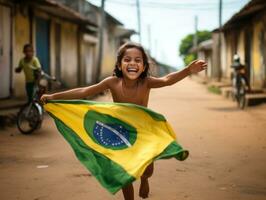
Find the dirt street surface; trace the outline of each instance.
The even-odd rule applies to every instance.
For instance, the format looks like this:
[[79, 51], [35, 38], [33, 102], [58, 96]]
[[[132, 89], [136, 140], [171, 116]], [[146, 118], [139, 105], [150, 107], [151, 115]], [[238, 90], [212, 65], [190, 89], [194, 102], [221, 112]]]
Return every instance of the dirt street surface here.
[[[190, 151], [190, 157], [183, 163], [174, 159], [156, 161], [155, 166], [154, 176], [150, 179], [151, 190], [150, 199], [157, 200], [266, 200], [266, 103], [243, 111], [237, 109], [235, 103], [227, 100], [222, 97], [208, 92], [204, 86], [187, 79], [175, 85], [167, 88], [153, 90], [150, 97], [150, 108], [165, 115], [176, 132], [178, 139], [182, 146]], [[41, 130], [27, 136], [20, 134], [16, 128], [9, 128], [0, 131], [0, 200], [109, 200], [123, 200], [121, 192], [113, 196], [100, 186], [94, 177], [79, 163], [70, 147], [56, 129], [52, 119], [46, 116]], [[139, 181], [134, 182], [136, 199], [139, 199], [138, 195]], [[110, 96], [97, 98], [102, 101], [111, 101]]]

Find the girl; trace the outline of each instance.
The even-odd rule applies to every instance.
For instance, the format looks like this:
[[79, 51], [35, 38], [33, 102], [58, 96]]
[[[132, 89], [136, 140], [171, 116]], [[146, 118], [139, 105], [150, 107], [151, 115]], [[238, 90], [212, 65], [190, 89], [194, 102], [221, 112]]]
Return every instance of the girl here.
[[[148, 76], [149, 68], [149, 60], [147, 55], [145, 52], [143, 47], [136, 43], [128, 42], [120, 47], [118, 51], [117, 59], [114, 71], [114, 75], [107, 78], [97, 84], [91, 86], [79, 88], [57, 93], [44, 95], [40, 98], [44, 104], [47, 100], [64, 99], [77, 99], [84, 98], [90, 95], [94, 95], [108, 89], [111, 91], [112, 97], [114, 102], [127, 103], [131, 103], [147, 107], [149, 98], [150, 88], [158, 88], [174, 84], [192, 73], [196, 73], [206, 69], [207, 65], [204, 61], [199, 60], [195, 60], [184, 69], [178, 72], [174, 72], [159, 78]], [[139, 196], [143, 198], [147, 198], [149, 193], [149, 186], [148, 179], [153, 173], [153, 163], [146, 168], [146, 169], [141, 178], [141, 182], [139, 192]], [[130, 184], [123, 188], [124, 200], [133, 200], [134, 198], [133, 184]]]

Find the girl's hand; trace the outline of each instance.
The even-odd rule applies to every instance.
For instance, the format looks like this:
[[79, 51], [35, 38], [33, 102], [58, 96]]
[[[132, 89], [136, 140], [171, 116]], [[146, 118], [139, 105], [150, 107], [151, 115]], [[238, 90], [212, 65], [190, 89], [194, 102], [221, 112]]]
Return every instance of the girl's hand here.
[[53, 96], [51, 95], [45, 94], [41, 96], [40, 101], [42, 104], [46, 104], [48, 100], [53, 100]]
[[197, 73], [206, 69], [207, 69], [207, 63], [205, 61], [201, 60], [196, 60], [192, 62], [188, 65], [188, 68], [191, 74], [193, 73]]

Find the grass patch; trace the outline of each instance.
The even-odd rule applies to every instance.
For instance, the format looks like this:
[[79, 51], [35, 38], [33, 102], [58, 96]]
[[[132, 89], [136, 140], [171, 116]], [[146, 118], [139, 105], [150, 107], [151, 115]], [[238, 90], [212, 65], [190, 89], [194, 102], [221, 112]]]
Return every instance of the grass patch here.
[[208, 89], [209, 92], [216, 94], [221, 94], [221, 92], [220, 88], [213, 86], [209, 86]]

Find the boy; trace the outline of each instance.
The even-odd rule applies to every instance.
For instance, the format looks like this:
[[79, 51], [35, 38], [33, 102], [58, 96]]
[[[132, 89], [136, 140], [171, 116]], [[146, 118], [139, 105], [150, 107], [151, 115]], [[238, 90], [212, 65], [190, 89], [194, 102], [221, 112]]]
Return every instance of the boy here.
[[38, 78], [39, 74], [41, 70], [41, 66], [39, 61], [37, 57], [34, 56], [34, 52], [33, 47], [31, 44], [25, 44], [23, 48], [23, 52], [25, 56], [25, 57], [20, 60], [19, 63], [18, 67], [15, 70], [16, 73], [20, 73], [23, 69], [25, 76], [26, 84], [26, 88], [28, 103], [32, 100], [33, 96], [33, 90], [35, 82]]

